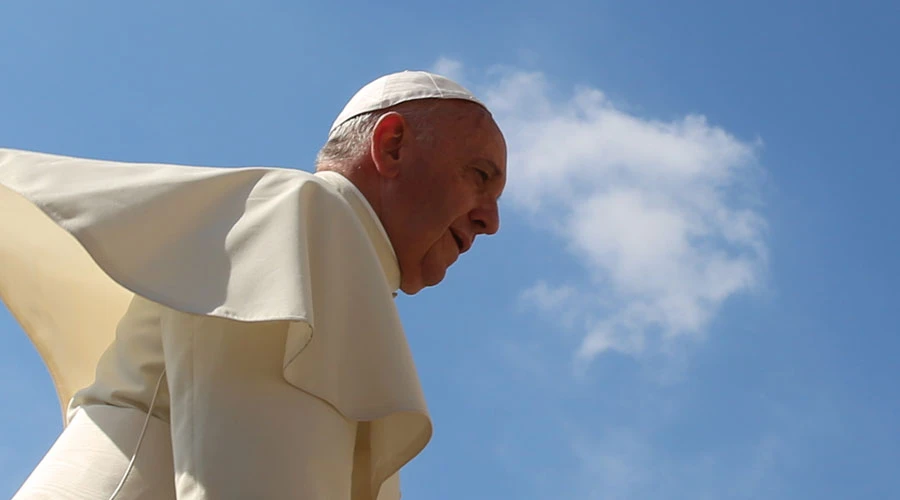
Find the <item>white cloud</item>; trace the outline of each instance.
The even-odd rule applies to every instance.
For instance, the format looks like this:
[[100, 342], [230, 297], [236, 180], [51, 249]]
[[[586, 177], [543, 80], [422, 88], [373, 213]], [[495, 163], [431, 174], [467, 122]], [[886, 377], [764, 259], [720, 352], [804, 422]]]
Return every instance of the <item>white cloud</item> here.
[[759, 435], [755, 442], [742, 447], [741, 452], [732, 454], [714, 449], [674, 454], [661, 448], [645, 436], [646, 429], [623, 428], [610, 430], [599, 440], [589, 435], [581, 436], [571, 444], [572, 451], [578, 462], [578, 468], [573, 471], [571, 483], [573, 491], [567, 493], [569, 498], [614, 500], [619, 499], [635, 500], [669, 498], [718, 499], [722, 498], [743, 499], [767, 498], [767, 491], [777, 490], [780, 483], [779, 466], [783, 464], [785, 448], [781, 438], [773, 434]]
[[523, 291], [520, 296], [520, 302], [524, 309], [547, 315], [553, 315], [561, 326], [568, 328], [572, 328], [580, 315], [583, 307], [579, 291], [575, 287], [566, 285], [560, 286], [552, 286], [541, 280]]
[[573, 453], [577, 457], [581, 468], [574, 476], [576, 480], [575, 488], [581, 499], [632, 499], [638, 491], [652, 481], [653, 476], [658, 470], [650, 461], [651, 451], [647, 443], [631, 431], [622, 429], [608, 432], [602, 443], [596, 443], [590, 438], [584, 437], [571, 443]]
[[525, 290], [522, 294], [523, 300], [532, 303], [542, 310], [549, 311], [558, 309], [573, 299], [576, 292], [574, 288], [569, 286], [557, 287], [548, 286], [545, 281], [540, 281], [533, 286]]
[[[611, 350], [634, 355], [661, 349], [676, 339], [702, 337], [707, 326], [726, 299], [758, 286], [766, 262], [765, 221], [752, 204], [756, 198], [751, 176], [758, 171], [756, 157], [759, 144], [740, 140], [694, 113], [673, 121], [652, 120], [630, 114], [611, 102], [599, 89], [580, 86], [561, 99], [542, 73], [506, 69], [492, 71], [486, 82], [473, 88], [487, 102], [508, 139], [510, 176], [507, 195], [515, 208], [529, 214], [542, 229], [552, 232], [587, 271], [584, 280], [554, 285], [546, 283], [547, 276], [537, 276], [537, 284], [522, 295], [547, 312], [571, 311], [571, 298], [580, 297], [579, 313], [588, 325], [576, 357], [584, 364], [602, 352]], [[441, 58], [436, 66], [460, 78], [463, 68], [460, 62]]]
[[463, 66], [461, 62], [449, 58], [441, 57], [435, 63], [431, 69], [432, 72], [446, 77], [458, 82], [458, 83], [463, 84]]

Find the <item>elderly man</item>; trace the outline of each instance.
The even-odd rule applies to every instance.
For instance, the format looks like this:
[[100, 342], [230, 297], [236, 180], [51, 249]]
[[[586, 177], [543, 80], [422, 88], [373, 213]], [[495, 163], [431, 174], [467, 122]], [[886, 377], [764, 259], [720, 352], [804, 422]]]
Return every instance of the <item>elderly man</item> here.
[[317, 173], [267, 168], [229, 169], [117, 163], [0, 149], [0, 296], [34, 342], [54, 378], [67, 424], [63, 433], [18, 492], [16, 498], [153, 499], [387, 499], [399, 497], [398, 470], [422, 450], [431, 437], [431, 423], [393, 299], [399, 289], [411, 295], [442, 280], [446, 271], [480, 234], [493, 234], [500, 228], [497, 201], [505, 185], [506, 148], [503, 136], [485, 106], [459, 84], [423, 71], [384, 76], [362, 88], [339, 115], [317, 160]]

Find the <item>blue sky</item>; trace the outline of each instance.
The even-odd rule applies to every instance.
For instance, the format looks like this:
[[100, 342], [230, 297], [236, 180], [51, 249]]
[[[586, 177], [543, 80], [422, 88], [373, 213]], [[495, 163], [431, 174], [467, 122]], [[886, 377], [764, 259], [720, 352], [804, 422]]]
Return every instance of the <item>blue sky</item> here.
[[[382, 74], [404, 69], [438, 69], [459, 79], [490, 103], [510, 142], [510, 185], [502, 203], [503, 228], [497, 236], [478, 242], [438, 287], [398, 301], [435, 423], [435, 438], [404, 471], [404, 498], [635, 499], [891, 499], [900, 493], [900, 398], [898, 262], [900, 79], [895, 53], [900, 7], [894, 2], [529, 2], [461, 2], [437, 7], [346, 2], [313, 8], [297, 2], [161, 2], [18, 2], [0, 5], [0, 146], [79, 156], [204, 165], [268, 165], [309, 169], [334, 117], [358, 87]], [[3, 309], [0, 325], [0, 497], [10, 497], [52, 443], [62, 426], [49, 376], [26, 338]]]

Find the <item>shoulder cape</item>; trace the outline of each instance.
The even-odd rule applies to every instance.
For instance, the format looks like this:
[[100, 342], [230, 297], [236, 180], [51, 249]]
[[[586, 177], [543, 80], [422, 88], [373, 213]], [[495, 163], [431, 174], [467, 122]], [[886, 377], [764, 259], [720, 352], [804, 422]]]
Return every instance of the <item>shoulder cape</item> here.
[[349, 419], [367, 423], [373, 490], [425, 447], [431, 435], [431, 424], [413, 361], [393, 302], [392, 291], [363, 221], [333, 185], [318, 176], [297, 170], [270, 168], [217, 168], [112, 162], [0, 149], [0, 297], [35, 345], [52, 377], [64, 412], [74, 392], [92, 383], [97, 360], [114, 339], [116, 325], [135, 294], [176, 310], [249, 322], [284, 321], [289, 323], [283, 375], [294, 386], [328, 402]]

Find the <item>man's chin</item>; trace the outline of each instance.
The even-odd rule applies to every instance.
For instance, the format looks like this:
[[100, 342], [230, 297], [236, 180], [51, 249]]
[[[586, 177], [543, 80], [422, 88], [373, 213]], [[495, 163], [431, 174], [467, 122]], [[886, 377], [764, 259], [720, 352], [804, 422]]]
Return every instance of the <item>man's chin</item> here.
[[409, 295], [414, 295], [421, 291], [424, 287], [420, 285], [411, 285], [401, 284], [400, 289], [404, 294]]
[[447, 268], [442, 267], [435, 272], [422, 277], [426, 287], [434, 286], [438, 284], [443, 281], [445, 277], [447, 272]]
[[419, 277], [419, 279], [406, 281], [402, 281], [400, 288], [406, 295], [414, 295], [416, 294], [425, 288], [435, 286], [441, 282], [442, 282], [446, 274], [446, 269], [445, 269], [438, 272], [425, 274]]

